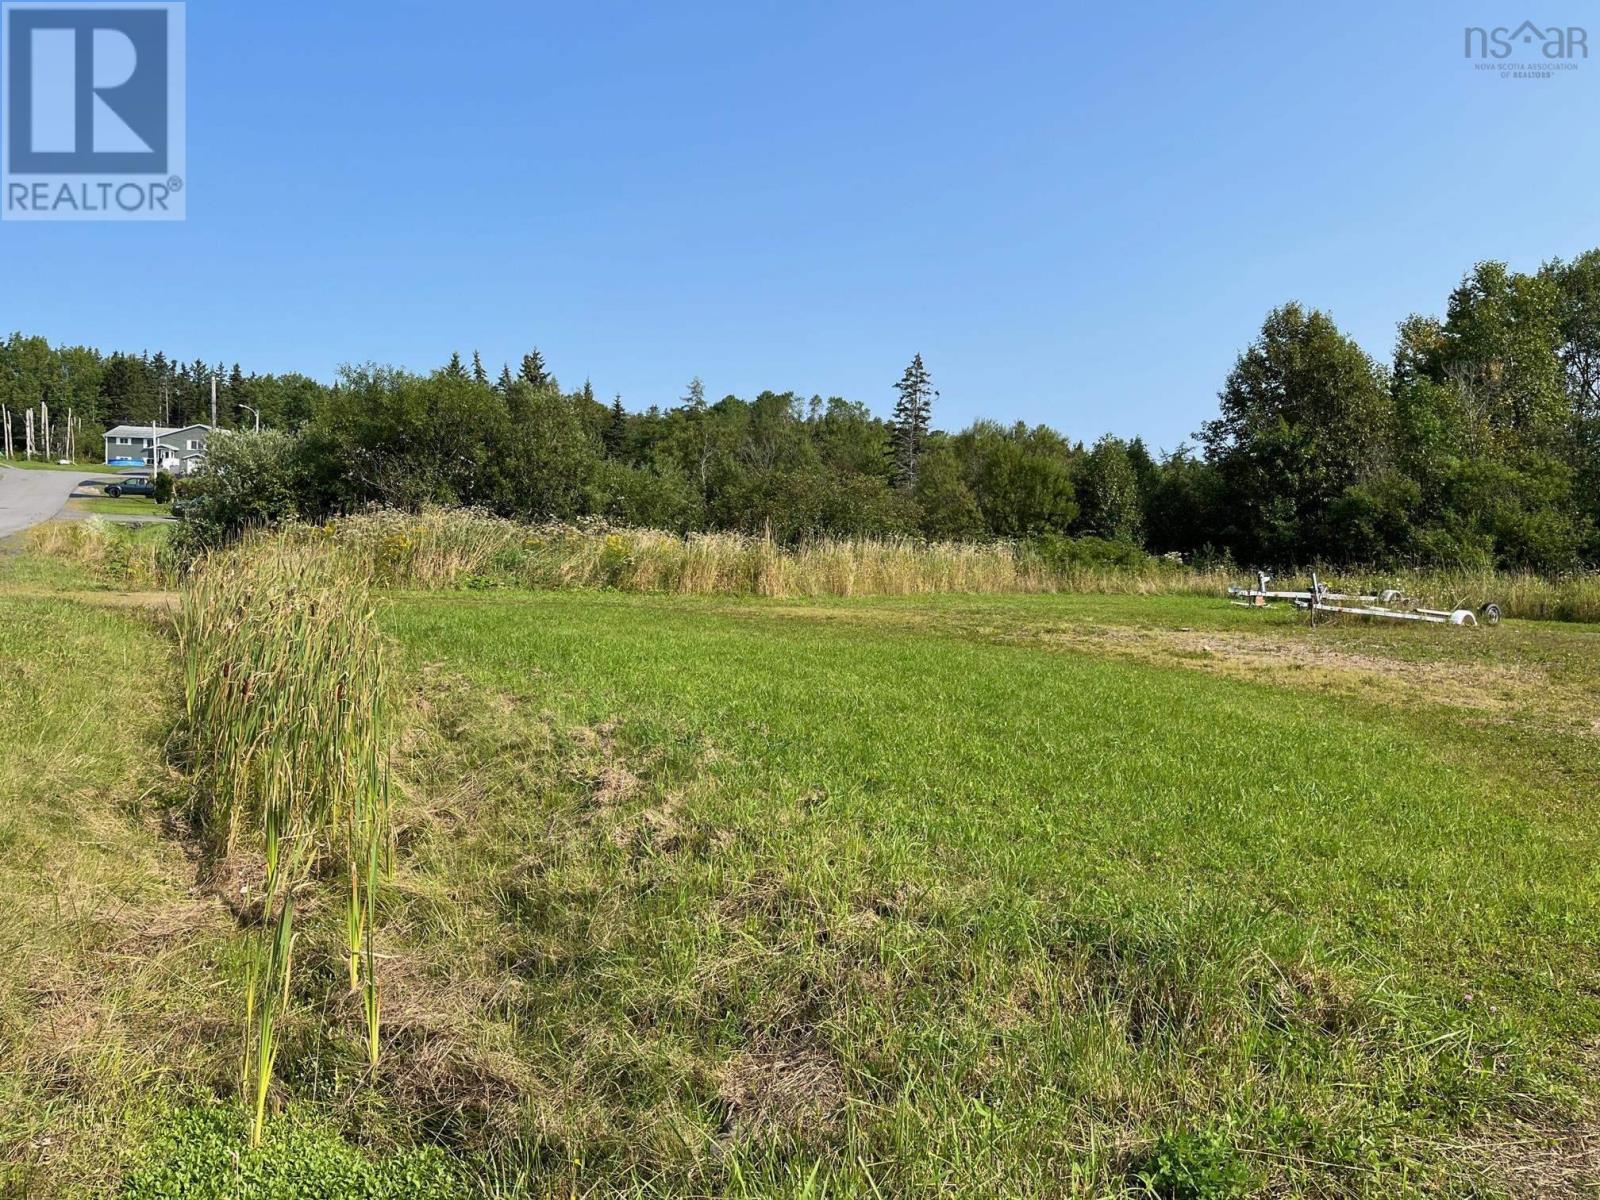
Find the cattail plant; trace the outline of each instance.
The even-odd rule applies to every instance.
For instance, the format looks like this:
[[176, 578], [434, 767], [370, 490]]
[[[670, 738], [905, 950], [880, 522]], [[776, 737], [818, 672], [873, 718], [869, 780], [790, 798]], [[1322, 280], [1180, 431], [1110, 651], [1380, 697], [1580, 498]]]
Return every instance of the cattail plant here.
[[258, 852], [265, 868], [262, 919], [247, 978], [241, 1076], [254, 1111], [253, 1136], [259, 1141], [278, 1045], [277, 1028], [291, 998], [296, 895], [327, 868], [348, 879], [345, 931], [351, 993], [358, 993], [367, 1024], [366, 1055], [375, 1064], [379, 1046], [379, 997], [374, 944], [375, 890], [388, 866], [390, 701], [384, 647], [370, 603], [369, 579], [322, 548], [277, 542], [197, 563], [184, 583], [177, 622], [184, 692], [180, 748], [192, 775], [195, 818], [218, 854]]

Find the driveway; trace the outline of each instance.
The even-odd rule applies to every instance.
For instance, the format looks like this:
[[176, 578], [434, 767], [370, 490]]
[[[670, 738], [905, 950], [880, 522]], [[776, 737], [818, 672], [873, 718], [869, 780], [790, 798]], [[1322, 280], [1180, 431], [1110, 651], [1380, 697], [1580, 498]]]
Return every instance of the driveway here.
[[75, 471], [53, 470], [21, 470], [0, 468], [0, 537], [4, 537], [48, 520], [58, 515], [79, 485], [94, 477]]

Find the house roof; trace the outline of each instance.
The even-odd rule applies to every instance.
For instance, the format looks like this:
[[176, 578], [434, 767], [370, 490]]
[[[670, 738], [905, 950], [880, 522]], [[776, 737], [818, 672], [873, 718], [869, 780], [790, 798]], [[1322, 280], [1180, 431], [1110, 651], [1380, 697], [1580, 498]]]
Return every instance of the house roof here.
[[194, 424], [178, 427], [122, 424], [107, 430], [104, 437], [151, 436], [152, 427], [157, 438], [166, 437], [193, 429], [199, 429], [210, 433], [210, 426], [203, 424]]

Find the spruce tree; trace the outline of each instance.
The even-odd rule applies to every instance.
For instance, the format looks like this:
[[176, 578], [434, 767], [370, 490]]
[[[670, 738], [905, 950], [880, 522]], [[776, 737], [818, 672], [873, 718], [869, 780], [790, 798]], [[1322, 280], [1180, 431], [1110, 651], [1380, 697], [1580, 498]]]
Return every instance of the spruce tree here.
[[446, 375], [454, 379], [464, 379], [466, 375], [466, 369], [458, 352], [453, 352], [445, 370]]
[[627, 415], [620, 394], [616, 394], [610, 410], [610, 418], [602, 436], [603, 445], [606, 456], [610, 458], [620, 458], [626, 445], [626, 429]]
[[474, 350], [472, 357], [472, 377], [475, 383], [482, 385], [487, 384], [488, 378], [478, 350]]
[[507, 363], [503, 368], [497, 384], [498, 390], [503, 394], [508, 393], [513, 385], [513, 378]]
[[534, 387], [542, 387], [549, 384], [550, 378], [540, 351], [535, 347], [522, 358], [519, 376], [523, 381]]
[[918, 352], [906, 369], [896, 387], [898, 395], [892, 420], [890, 445], [893, 479], [898, 488], [909, 489], [915, 485], [917, 466], [928, 437], [932, 403], [939, 393], [932, 387], [931, 379]]

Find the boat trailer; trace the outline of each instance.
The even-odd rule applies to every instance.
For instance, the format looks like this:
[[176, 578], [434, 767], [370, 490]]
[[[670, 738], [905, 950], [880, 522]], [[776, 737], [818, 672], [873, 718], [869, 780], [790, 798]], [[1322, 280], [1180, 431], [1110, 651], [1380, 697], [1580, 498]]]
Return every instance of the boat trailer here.
[[1423, 608], [1394, 588], [1371, 594], [1357, 594], [1334, 592], [1313, 573], [1309, 591], [1271, 590], [1272, 575], [1257, 571], [1257, 586], [1253, 588], [1229, 587], [1228, 593], [1233, 603], [1248, 607], [1264, 607], [1279, 601], [1288, 601], [1298, 608], [1310, 611], [1314, 623], [1317, 613], [1325, 613], [1462, 626], [1475, 626], [1481, 623], [1497, 626], [1503, 614], [1497, 603], [1485, 602], [1475, 611], [1469, 607], [1458, 607], [1448, 610]]

